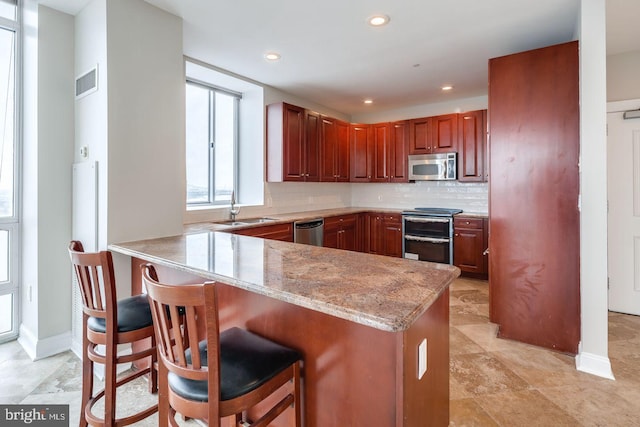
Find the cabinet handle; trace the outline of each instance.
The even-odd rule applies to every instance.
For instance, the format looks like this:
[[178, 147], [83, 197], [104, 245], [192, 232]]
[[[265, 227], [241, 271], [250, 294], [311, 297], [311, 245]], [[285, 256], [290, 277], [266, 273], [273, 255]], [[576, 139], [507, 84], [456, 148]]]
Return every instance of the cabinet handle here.
[[488, 248], [483, 252], [483, 256], [489, 255], [489, 248]]
[[455, 233], [454, 236], [455, 237], [459, 237], [459, 233]]
[[464, 222], [468, 225], [471, 223], [468, 221]]
[[371, 179], [371, 176], [368, 176], [368, 179]]

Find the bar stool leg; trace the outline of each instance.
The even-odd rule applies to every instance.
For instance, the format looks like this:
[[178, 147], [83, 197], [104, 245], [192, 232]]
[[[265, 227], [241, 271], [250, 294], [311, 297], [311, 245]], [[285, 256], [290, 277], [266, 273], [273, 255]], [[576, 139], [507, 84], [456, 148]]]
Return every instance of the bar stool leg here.
[[[89, 342], [84, 333], [83, 332], [82, 369], [83, 382], [82, 387], [82, 394], [80, 411], [79, 426], [82, 427], [87, 427], [88, 423], [85, 414], [85, 409], [93, 393], [93, 363], [88, 356], [88, 350]], [[87, 330], [86, 329], [87, 318], [85, 314], [83, 317], [83, 331]]]

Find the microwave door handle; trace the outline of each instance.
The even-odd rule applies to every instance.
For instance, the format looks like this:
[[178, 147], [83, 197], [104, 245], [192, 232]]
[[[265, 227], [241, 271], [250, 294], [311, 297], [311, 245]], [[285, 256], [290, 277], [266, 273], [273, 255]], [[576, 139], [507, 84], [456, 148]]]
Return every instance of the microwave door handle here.
[[421, 217], [405, 217], [405, 221], [409, 222], [422, 223], [449, 223], [451, 219], [445, 218]]
[[408, 240], [423, 242], [436, 243], [449, 243], [450, 239], [444, 239], [434, 238], [424, 237], [409, 235], [405, 235], [405, 239]]

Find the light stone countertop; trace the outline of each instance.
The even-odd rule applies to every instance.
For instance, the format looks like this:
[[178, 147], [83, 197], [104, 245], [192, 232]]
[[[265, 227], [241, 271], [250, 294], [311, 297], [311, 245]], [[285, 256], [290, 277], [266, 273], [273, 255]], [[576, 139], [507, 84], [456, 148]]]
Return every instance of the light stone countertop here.
[[206, 280], [213, 280], [320, 312], [386, 331], [396, 332], [408, 329], [419, 316], [423, 314], [461, 272], [454, 266], [305, 245], [212, 231], [194, 232], [183, 235], [108, 245], [112, 251], [196, 275]]
[[[188, 233], [204, 231], [228, 231], [272, 225], [300, 221], [307, 221], [319, 218], [327, 218], [335, 216], [372, 212], [377, 212], [395, 214], [401, 215], [402, 209], [370, 208], [352, 208], [347, 207], [343, 208], [335, 208], [331, 209], [307, 211], [278, 214], [268, 215], [263, 216], [272, 220], [261, 223], [254, 223], [238, 225], [231, 225], [223, 224], [224, 220], [207, 222], [201, 222], [184, 225], [184, 232]], [[238, 218], [237, 221], [242, 222], [245, 218]]]

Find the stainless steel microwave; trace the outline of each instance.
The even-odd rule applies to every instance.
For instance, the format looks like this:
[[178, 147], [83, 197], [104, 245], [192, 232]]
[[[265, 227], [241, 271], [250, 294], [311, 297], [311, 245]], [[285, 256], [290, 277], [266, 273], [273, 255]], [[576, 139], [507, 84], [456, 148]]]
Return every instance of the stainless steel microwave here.
[[413, 155], [409, 155], [408, 160], [409, 180], [457, 180], [457, 157], [456, 153], [435, 153], [437, 154]]

